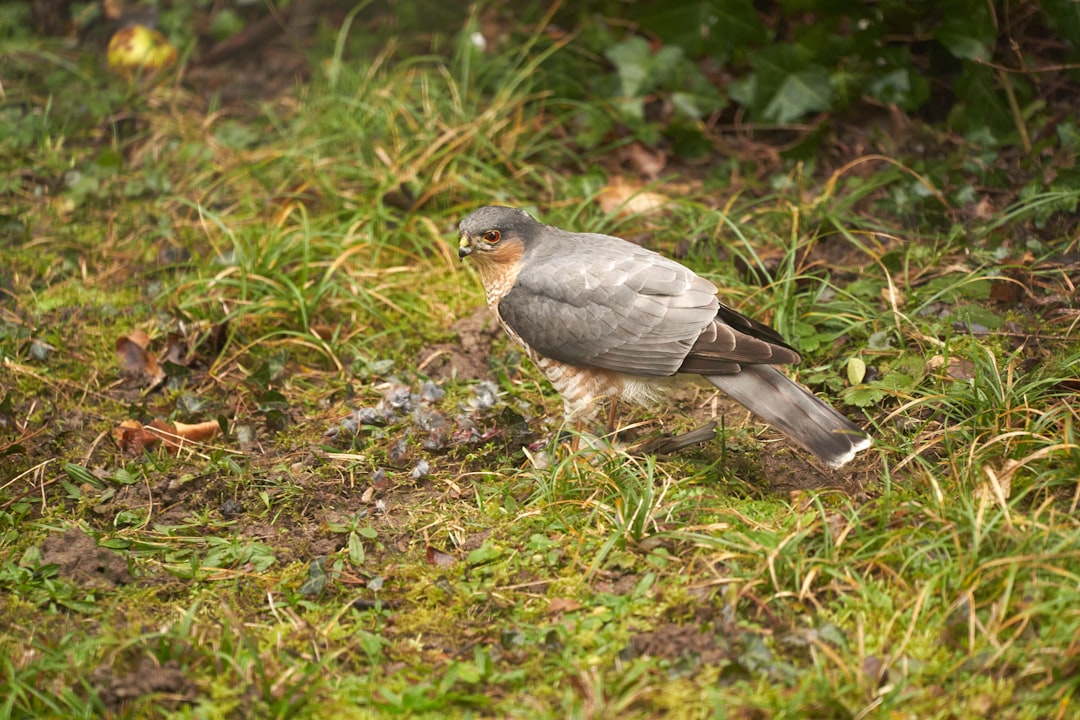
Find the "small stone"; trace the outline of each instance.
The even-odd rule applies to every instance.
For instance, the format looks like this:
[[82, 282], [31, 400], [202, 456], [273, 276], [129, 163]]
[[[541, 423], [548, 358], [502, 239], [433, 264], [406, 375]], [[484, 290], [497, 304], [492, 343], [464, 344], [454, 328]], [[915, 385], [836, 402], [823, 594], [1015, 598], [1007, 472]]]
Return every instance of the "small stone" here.
[[223, 502], [220, 508], [220, 512], [227, 520], [241, 515], [244, 511], [243, 507], [239, 502], [231, 498]]

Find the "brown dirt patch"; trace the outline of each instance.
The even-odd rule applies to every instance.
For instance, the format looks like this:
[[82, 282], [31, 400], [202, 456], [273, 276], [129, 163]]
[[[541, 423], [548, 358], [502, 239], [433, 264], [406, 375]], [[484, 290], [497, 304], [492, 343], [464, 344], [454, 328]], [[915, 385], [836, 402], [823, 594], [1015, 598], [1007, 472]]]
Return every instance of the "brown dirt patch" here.
[[730, 657], [730, 649], [718, 644], [714, 633], [703, 631], [701, 627], [693, 624], [681, 625], [667, 623], [650, 632], [642, 633], [632, 638], [631, 647], [636, 655], [662, 658], [672, 660], [678, 660], [688, 656], [697, 657], [702, 663], [714, 665]]
[[58, 564], [60, 577], [82, 586], [98, 588], [108, 588], [131, 583], [133, 579], [128, 570], [127, 562], [121, 554], [108, 549], [99, 547], [94, 539], [78, 528], [69, 528], [63, 535], [50, 535], [42, 544], [42, 563], [47, 565]]
[[165, 705], [174, 706], [196, 699], [196, 686], [184, 675], [175, 659], [160, 665], [154, 658], [143, 656], [135, 667], [126, 672], [110, 666], [100, 666], [92, 673], [92, 683], [101, 700], [111, 711], [118, 712], [137, 699], [147, 696], [158, 696]]
[[482, 307], [450, 326], [457, 336], [457, 343], [442, 343], [431, 345], [419, 354], [417, 367], [434, 380], [456, 379], [461, 380], [477, 380], [490, 378], [489, 359], [492, 345], [502, 333], [487, 307]]

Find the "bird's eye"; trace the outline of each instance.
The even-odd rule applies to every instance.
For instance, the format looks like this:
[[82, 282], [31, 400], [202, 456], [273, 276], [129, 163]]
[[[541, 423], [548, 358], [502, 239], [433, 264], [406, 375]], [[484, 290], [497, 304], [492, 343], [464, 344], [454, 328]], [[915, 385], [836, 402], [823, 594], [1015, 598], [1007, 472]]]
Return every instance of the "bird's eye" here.
[[494, 244], [498, 243], [501, 238], [501, 233], [497, 230], [489, 230], [483, 234], [482, 239], [486, 242], [490, 244]]

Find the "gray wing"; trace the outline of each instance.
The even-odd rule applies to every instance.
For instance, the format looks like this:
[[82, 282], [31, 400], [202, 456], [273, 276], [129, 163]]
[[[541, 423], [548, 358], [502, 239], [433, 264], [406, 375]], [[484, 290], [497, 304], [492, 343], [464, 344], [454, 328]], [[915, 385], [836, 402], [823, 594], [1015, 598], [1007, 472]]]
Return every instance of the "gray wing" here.
[[574, 242], [548, 243], [544, 256], [527, 257], [512, 289], [499, 301], [498, 310], [503, 321], [528, 345], [539, 354], [574, 366], [599, 368], [643, 376], [669, 376], [675, 374], [703, 332], [717, 316], [716, 286], [679, 264], [630, 243], [604, 235], [576, 236]]
[[771, 328], [746, 316], [720, 303], [715, 321], [703, 331], [680, 368], [681, 372], [709, 375], [727, 374], [739, 372], [742, 365], [753, 365], [798, 364], [801, 359], [799, 353], [787, 344], [781, 335]]

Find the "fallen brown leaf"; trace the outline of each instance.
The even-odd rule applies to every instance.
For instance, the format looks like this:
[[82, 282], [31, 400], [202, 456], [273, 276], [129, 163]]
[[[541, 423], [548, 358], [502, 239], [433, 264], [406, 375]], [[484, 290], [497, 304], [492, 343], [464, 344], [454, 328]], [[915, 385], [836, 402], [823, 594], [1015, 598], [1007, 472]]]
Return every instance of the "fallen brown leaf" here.
[[202, 355], [206, 356], [212, 359], [218, 357], [228, 341], [229, 331], [229, 324], [227, 320], [221, 323], [214, 325], [206, 335], [198, 347]]
[[623, 216], [634, 215], [645, 215], [655, 213], [664, 209], [670, 201], [668, 197], [659, 193], [643, 190], [644, 185], [616, 176], [597, 196], [597, 202], [605, 213]]
[[338, 327], [325, 324], [320, 324], [316, 323], [309, 326], [310, 331], [319, 338], [325, 341], [331, 340], [339, 329]]
[[667, 158], [661, 151], [649, 149], [639, 142], [634, 142], [625, 148], [625, 156], [630, 166], [643, 177], [655, 181], [666, 166]]
[[161, 442], [160, 436], [148, 431], [142, 424], [134, 420], [124, 420], [114, 431], [114, 438], [123, 453], [127, 455], [139, 455], [147, 450], [156, 446]]
[[1060, 390], [1080, 395], [1080, 378], [1067, 378], [1056, 383], [1055, 387]]
[[975, 218], [982, 220], [988, 220], [992, 218], [996, 212], [993, 204], [990, 200], [988, 196], [983, 196], [977, 204], [973, 207], [972, 212]]
[[1019, 302], [1023, 296], [1023, 288], [1019, 283], [1005, 279], [996, 279], [991, 281], [990, 288], [989, 299], [996, 302], [1011, 303]]
[[204, 442], [209, 440], [216, 436], [221, 430], [220, 423], [216, 420], [211, 420], [193, 424], [188, 424], [177, 422], [173, 424], [175, 436], [184, 441], [193, 442]]
[[221, 429], [217, 419], [196, 424], [172, 423], [161, 420], [154, 420], [149, 425], [144, 425], [134, 420], [126, 420], [121, 423], [114, 432], [114, 438], [123, 452], [130, 455], [136, 455], [156, 447], [162, 443], [171, 454], [177, 455], [185, 445], [207, 441], [217, 435]]
[[137, 381], [140, 387], [153, 388], [164, 382], [165, 374], [155, 358], [146, 351], [149, 344], [149, 338], [145, 332], [137, 330], [128, 335], [118, 338], [115, 343], [115, 351], [123, 372]]
[[170, 332], [167, 337], [166, 351], [162, 360], [180, 366], [188, 366], [191, 360], [188, 343], [182, 334], [174, 332]]
[[897, 308], [902, 308], [906, 303], [906, 296], [895, 284], [882, 288], [880, 294], [883, 300], [892, 307]]
[[582, 606], [580, 602], [569, 598], [551, 598], [548, 602], [546, 613], [550, 615], [559, 614], [579, 610]]
[[948, 377], [954, 380], [969, 380], [974, 378], [974, 365], [971, 361], [962, 359], [954, 356], [948, 358], [947, 367], [945, 358], [941, 355], [937, 355], [930, 358], [927, 362], [928, 369], [933, 370], [938, 370], [944, 368]]
[[429, 545], [426, 549], [426, 558], [427, 562], [441, 568], [448, 568], [456, 563], [456, 557]]

